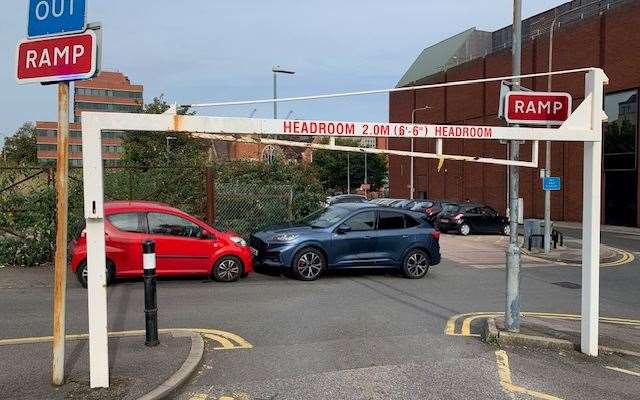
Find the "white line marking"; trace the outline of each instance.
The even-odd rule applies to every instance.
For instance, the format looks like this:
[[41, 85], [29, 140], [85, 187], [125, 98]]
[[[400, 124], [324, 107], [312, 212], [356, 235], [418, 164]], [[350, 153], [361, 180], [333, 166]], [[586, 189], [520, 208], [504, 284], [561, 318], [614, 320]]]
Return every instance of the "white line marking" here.
[[607, 369], [623, 373], [630, 375], [637, 376], [635, 377], [640, 377], [640, 373], [624, 369], [615, 367], [605, 366]]

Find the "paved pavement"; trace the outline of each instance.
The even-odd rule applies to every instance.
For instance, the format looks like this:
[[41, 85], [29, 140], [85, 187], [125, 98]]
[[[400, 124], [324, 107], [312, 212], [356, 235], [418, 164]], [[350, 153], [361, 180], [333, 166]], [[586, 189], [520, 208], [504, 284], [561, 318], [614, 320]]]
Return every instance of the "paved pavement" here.
[[[442, 241], [446, 258], [422, 280], [407, 280], [391, 272], [361, 271], [334, 273], [310, 283], [294, 281], [282, 276], [254, 274], [237, 283], [221, 284], [202, 279], [162, 280], [158, 286], [160, 328], [206, 328], [240, 336], [250, 346], [233, 346], [224, 351], [208, 344], [201, 368], [177, 396], [182, 399], [296, 399], [481, 398], [532, 398], [519, 388], [562, 398], [635, 398], [628, 393], [638, 393], [639, 377], [605, 367], [579, 355], [506, 348], [505, 353], [472, 337], [444, 335], [448, 319], [458, 313], [504, 310], [504, 270], [500, 268], [477, 268], [481, 265], [499, 265], [501, 254], [474, 253], [475, 240], [444, 236]], [[18, 282], [0, 286], [0, 338], [49, 335], [51, 330], [50, 313], [51, 286], [42, 269], [23, 272]], [[580, 291], [562, 282], [580, 284], [580, 268], [529, 260], [522, 272], [522, 310], [576, 314], [580, 313]], [[603, 316], [640, 319], [639, 262], [613, 268], [602, 268], [600, 309]], [[109, 327], [111, 331], [144, 328], [142, 281], [133, 280], [119, 283], [109, 288]], [[71, 278], [68, 287], [68, 328], [71, 334], [85, 332], [87, 324], [86, 292]], [[606, 360], [607, 366], [627, 371], [638, 371], [638, 360], [630, 359]], [[6, 268], [0, 271], [0, 282], [8, 281]], [[460, 258], [463, 253], [470, 255], [468, 260]]]
[[162, 383], [177, 371], [185, 360], [190, 350], [191, 340], [187, 337], [174, 337], [168, 334], [162, 334], [158, 347], [148, 348], [144, 346], [144, 336], [111, 338], [109, 344], [111, 386], [109, 391], [105, 390], [89, 391], [88, 340], [75, 340], [66, 342], [66, 383], [60, 387], [51, 386], [51, 343], [47, 341], [28, 344], [0, 344], [0, 398], [29, 399], [87, 399], [136, 399], [150, 391]]

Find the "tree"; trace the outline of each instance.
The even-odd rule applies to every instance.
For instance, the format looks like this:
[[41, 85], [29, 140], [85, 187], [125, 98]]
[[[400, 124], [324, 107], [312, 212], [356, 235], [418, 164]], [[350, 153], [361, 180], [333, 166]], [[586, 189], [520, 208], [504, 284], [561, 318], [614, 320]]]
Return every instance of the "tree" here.
[[[195, 166], [202, 165], [207, 161], [207, 151], [208, 145], [205, 140], [192, 138], [187, 135], [170, 132], [163, 133], [157, 132], [137, 132], [126, 134], [123, 142], [124, 152], [122, 161], [126, 165], [144, 166], [185, 165]], [[155, 97], [151, 103], [145, 105], [142, 112], [148, 114], [162, 114], [171, 107], [161, 94], [159, 97]], [[181, 107], [177, 110], [179, 115], [193, 115], [196, 113], [187, 107]]]
[[[330, 150], [315, 150], [313, 157], [313, 166], [318, 170], [318, 174], [325, 189], [333, 189], [347, 193], [347, 169], [349, 169], [350, 177], [351, 190], [358, 188], [364, 181], [364, 154], [360, 153], [350, 152], [348, 157], [346, 152]], [[385, 180], [387, 176], [387, 164], [385, 156], [378, 154], [367, 154], [367, 181], [371, 186], [371, 190], [376, 190], [384, 185]], [[335, 144], [354, 147], [358, 146], [358, 142], [347, 139], [337, 139]]]
[[3, 155], [8, 163], [23, 165], [33, 165], [37, 164], [37, 150], [35, 128], [33, 124], [29, 122], [24, 124], [11, 136], [5, 138], [3, 150]]

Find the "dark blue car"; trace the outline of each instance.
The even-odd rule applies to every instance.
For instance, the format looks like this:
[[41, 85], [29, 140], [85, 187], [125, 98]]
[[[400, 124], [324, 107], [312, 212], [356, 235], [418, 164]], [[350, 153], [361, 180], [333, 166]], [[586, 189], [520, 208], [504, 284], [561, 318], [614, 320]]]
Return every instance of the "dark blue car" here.
[[430, 266], [437, 265], [440, 261], [439, 232], [434, 229], [423, 214], [405, 210], [393, 209], [365, 203], [347, 203], [331, 206], [311, 215], [296, 225], [281, 226], [258, 232], [251, 236], [250, 243], [256, 264], [266, 267], [290, 269], [296, 278], [308, 281], [318, 279], [324, 270], [331, 269], [367, 267], [392, 267], [400, 269], [407, 278], [417, 279], [425, 276]]

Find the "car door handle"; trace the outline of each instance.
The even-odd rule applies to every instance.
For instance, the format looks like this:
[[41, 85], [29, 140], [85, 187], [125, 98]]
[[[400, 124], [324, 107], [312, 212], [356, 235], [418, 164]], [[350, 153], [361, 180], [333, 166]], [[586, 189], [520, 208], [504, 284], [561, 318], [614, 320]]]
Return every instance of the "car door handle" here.
[[370, 239], [373, 237], [371, 236], [363, 236], [363, 239]]

